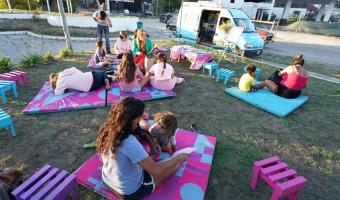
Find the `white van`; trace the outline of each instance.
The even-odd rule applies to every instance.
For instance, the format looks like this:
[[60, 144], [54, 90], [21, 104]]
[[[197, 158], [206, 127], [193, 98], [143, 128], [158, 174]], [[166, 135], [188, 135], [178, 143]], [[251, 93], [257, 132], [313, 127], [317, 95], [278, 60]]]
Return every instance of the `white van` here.
[[241, 56], [252, 57], [261, 55], [264, 47], [264, 42], [260, 35], [256, 32], [252, 23], [246, 13], [241, 10], [224, 8], [216, 3], [203, 1], [199, 1], [197, 2], [184, 2], [179, 12], [177, 20], [176, 37], [183, 38], [186, 42], [196, 43], [208, 46], [212, 46], [215, 44], [222, 45], [227, 37], [230, 30], [234, 27], [243, 27], [244, 29], [242, 34], [236, 46], [236, 53]]

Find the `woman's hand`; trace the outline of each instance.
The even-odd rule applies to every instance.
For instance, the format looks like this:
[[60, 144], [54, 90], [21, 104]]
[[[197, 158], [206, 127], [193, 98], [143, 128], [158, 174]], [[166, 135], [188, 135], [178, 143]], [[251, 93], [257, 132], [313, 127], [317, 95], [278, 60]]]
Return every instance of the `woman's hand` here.
[[142, 54], [142, 52], [136, 52], [136, 56], [137, 54], [138, 56]]
[[179, 154], [178, 157], [180, 157], [181, 161], [182, 162], [186, 162], [188, 158], [189, 154], [183, 153]]

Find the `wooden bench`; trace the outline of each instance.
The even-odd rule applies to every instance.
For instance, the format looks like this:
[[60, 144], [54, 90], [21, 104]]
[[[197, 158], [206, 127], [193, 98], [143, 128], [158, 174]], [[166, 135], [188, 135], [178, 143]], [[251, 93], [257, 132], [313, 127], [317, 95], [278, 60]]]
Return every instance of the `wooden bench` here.
[[222, 68], [218, 70], [217, 73], [216, 79], [216, 83], [218, 83], [220, 78], [224, 79], [224, 84], [225, 86], [228, 81], [229, 79], [231, 83], [232, 81], [233, 76], [234, 78], [234, 71], [229, 70], [224, 68]]
[[18, 71], [19, 70], [16, 70], [12, 71], [8, 73], [0, 74], [0, 80], [11, 81], [15, 81], [18, 86], [20, 80], [22, 80], [24, 86], [27, 87], [28, 85], [27, 79], [27, 75], [26, 72]]
[[250, 186], [255, 190], [259, 175], [273, 188], [273, 192], [270, 200], [276, 200], [282, 197], [288, 196], [289, 200], [295, 200], [299, 191], [305, 187], [307, 180], [302, 176], [297, 176], [297, 172], [292, 169], [288, 169], [288, 165], [280, 160], [280, 158], [276, 156], [269, 158], [259, 161], [255, 162], [253, 166], [253, 174]]
[[17, 98], [18, 98], [18, 94], [16, 88], [16, 83], [13, 81], [1, 81], [0, 79], [0, 94], [2, 97], [3, 103], [6, 104], [7, 104], [7, 101], [5, 92], [9, 90], [13, 90], [14, 97]]
[[8, 130], [11, 130], [12, 135], [15, 136], [16, 136], [16, 133], [13, 126], [11, 118], [7, 113], [0, 109], [0, 128], [5, 127], [7, 131]]
[[209, 71], [209, 76], [212, 76], [212, 71], [215, 70], [215, 75], [217, 75], [217, 73], [219, 65], [218, 63], [210, 62], [203, 64], [202, 70], [202, 74], [206, 73], [205, 72], [205, 69], [208, 69]]
[[77, 200], [78, 198], [77, 185], [76, 176], [65, 171], [60, 171], [59, 169], [51, 167], [50, 165], [46, 165], [17, 188], [11, 193], [15, 198], [17, 200], [26, 200], [30, 199], [35, 200], [41, 199], [52, 200], [60, 200], [65, 199], [70, 194], [73, 200]]

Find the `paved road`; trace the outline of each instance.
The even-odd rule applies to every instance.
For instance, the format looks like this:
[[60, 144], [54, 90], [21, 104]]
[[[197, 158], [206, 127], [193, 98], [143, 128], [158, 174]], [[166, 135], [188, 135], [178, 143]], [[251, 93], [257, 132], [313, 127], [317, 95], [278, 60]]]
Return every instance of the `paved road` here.
[[277, 54], [290, 56], [294, 56], [299, 53], [303, 54], [306, 61], [310, 62], [314, 61], [338, 66], [340, 68], [339, 56], [340, 54], [340, 38], [316, 35], [301, 33], [290, 32], [278, 31], [275, 41], [276, 42], [266, 45], [265, 50]]

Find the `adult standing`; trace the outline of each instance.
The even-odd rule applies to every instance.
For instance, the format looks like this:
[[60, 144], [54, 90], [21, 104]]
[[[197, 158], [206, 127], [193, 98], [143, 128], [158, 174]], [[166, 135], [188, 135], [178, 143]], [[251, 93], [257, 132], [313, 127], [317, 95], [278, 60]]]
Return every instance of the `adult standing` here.
[[107, 7], [105, 3], [102, 3], [101, 8], [101, 10], [96, 11], [93, 15], [93, 19], [97, 22], [98, 40], [99, 41], [103, 40], [102, 39], [102, 35], [104, 34], [106, 43], [106, 50], [107, 54], [111, 54], [110, 48], [109, 33], [109, 27], [113, 28], [112, 27], [112, 22], [111, 24], [110, 14], [107, 10]]
[[145, 58], [147, 57], [151, 58], [153, 55], [153, 53], [149, 51], [151, 51], [153, 47], [153, 45], [152, 41], [148, 38], [147, 37], [147, 33], [145, 30], [139, 29], [137, 31], [137, 36], [133, 41], [133, 55], [135, 56], [134, 61], [136, 65], [140, 68], [142, 72], [144, 71], [145, 73]]
[[277, 70], [267, 79], [269, 80], [265, 80], [265, 86], [269, 88], [271, 91], [279, 96], [286, 98], [293, 99], [299, 97], [301, 93], [301, 90], [305, 88], [309, 79], [309, 77], [308, 73], [304, 68], [304, 62], [303, 55], [298, 53], [296, 57], [293, 61], [291, 65], [282, 70]]
[[127, 38], [128, 36], [126, 31], [120, 31], [120, 37], [115, 44], [114, 49], [115, 49], [115, 53], [118, 54], [118, 59], [121, 59], [123, 54], [126, 53], [131, 53], [132, 47], [132, 41]]

